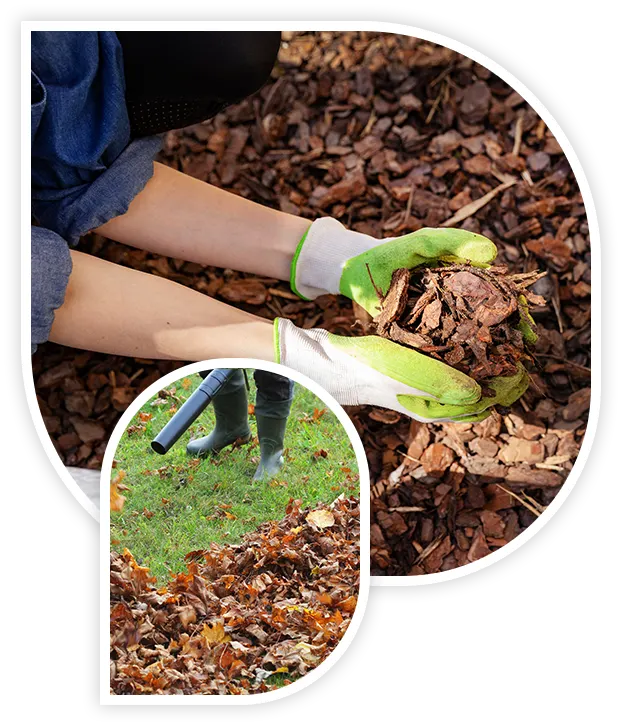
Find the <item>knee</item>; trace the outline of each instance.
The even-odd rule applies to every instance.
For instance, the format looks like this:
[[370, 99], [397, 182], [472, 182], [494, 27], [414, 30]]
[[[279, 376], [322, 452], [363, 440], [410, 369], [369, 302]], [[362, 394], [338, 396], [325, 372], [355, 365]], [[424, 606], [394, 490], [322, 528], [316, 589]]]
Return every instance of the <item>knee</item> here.
[[117, 35], [123, 51], [126, 95], [132, 101], [160, 99], [196, 98], [200, 99], [211, 98], [232, 103], [258, 90], [267, 80], [277, 57], [280, 44], [280, 31], [193, 31], [176, 32], [156, 31], [119, 31]]
[[254, 373], [254, 377], [258, 391], [258, 397], [273, 401], [286, 401], [291, 400], [293, 395], [294, 383], [286, 377], [267, 371], [256, 369]]

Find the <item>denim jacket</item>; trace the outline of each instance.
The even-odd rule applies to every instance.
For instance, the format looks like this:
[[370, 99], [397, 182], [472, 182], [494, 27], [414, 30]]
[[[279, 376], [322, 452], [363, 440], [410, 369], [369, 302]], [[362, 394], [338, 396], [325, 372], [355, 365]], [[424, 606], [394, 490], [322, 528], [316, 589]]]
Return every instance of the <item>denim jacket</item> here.
[[122, 51], [115, 32], [47, 32], [32, 32], [31, 69], [31, 186], [32, 212], [36, 225], [31, 228], [31, 341], [33, 353], [38, 344], [48, 339], [55, 311], [63, 302], [71, 270], [70, 246], [75, 246], [82, 235], [126, 211], [131, 201], [143, 188], [153, 173], [153, 160], [161, 145], [160, 137], [149, 137], [131, 141], [129, 121], [125, 101]]

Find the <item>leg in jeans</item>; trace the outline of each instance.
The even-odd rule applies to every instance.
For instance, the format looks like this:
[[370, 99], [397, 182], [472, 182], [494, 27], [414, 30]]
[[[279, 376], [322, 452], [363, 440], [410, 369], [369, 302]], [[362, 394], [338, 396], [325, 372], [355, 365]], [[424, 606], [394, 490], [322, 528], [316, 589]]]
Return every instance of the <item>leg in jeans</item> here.
[[[248, 356], [273, 361], [273, 328], [268, 322], [173, 282], [72, 250], [73, 269], [63, 305], [57, 309], [49, 339], [68, 346], [129, 356], [195, 361], [224, 356]], [[151, 252], [195, 262], [288, 280], [293, 256], [310, 223], [305, 219], [255, 203], [155, 162], [153, 176], [124, 213], [95, 229], [105, 237]], [[204, 120], [215, 111], [204, 106], [197, 115], [181, 114], [158, 120], [158, 113], [174, 102], [228, 103], [258, 88], [269, 75], [278, 51], [279, 33], [148, 32], [118, 32], [124, 59], [127, 103], [133, 138]], [[163, 101], [162, 106], [152, 105], [153, 112], [141, 122], [141, 103]], [[213, 61], [207, 68], [198, 61]]]
[[294, 383], [285, 377], [271, 372], [256, 370], [254, 376], [257, 388], [257, 393], [255, 410], [260, 448], [260, 461], [254, 479], [259, 480], [272, 478], [277, 474], [283, 464], [283, 455], [285, 432], [293, 396]]

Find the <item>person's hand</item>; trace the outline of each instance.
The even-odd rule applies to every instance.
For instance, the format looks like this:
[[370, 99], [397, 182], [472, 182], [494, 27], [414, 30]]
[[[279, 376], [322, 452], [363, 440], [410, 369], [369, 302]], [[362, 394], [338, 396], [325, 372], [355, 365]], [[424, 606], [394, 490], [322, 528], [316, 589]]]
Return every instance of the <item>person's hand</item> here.
[[472, 422], [474, 415], [484, 419], [483, 411], [493, 404], [490, 400], [481, 400], [481, 388], [475, 380], [440, 361], [378, 336], [344, 337], [332, 334], [322, 329], [300, 329], [286, 319], [276, 319], [275, 324], [276, 360], [310, 377], [336, 398], [343, 405], [373, 405], [394, 410], [421, 421], [461, 421], [465, 416]]
[[334, 218], [319, 218], [311, 225], [299, 246], [292, 264], [291, 275], [291, 287], [300, 297], [311, 299], [327, 293], [346, 295], [375, 317], [379, 312], [379, 300], [377, 289], [384, 293], [388, 290], [393, 272], [399, 268], [412, 268], [423, 264], [430, 265], [440, 262], [470, 264], [487, 268], [498, 254], [495, 244], [482, 235], [460, 229], [426, 228], [398, 237], [379, 240], [364, 234], [348, 230]]
[[[321, 218], [313, 223], [300, 244], [292, 266], [291, 286], [298, 295], [311, 299], [325, 293], [341, 293], [355, 301], [375, 317], [380, 310], [377, 290], [387, 293], [394, 270], [438, 263], [468, 263], [487, 268], [497, 256], [496, 246], [487, 237], [464, 230], [426, 228], [399, 237], [380, 240], [349, 230], [332, 218]], [[365, 382], [367, 374], [362, 375], [351, 385], [367, 393], [355, 395], [359, 403], [370, 403], [399, 411], [422, 421], [479, 421], [487, 417], [495, 405], [509, 406], [521, 397], [529, 385], [529, 375], [521, 364], [517, 363], [517, 373], [512, 376], [495, 378], [487, 382], [487, 388], [496, 393], [481, 398], [478, 383], [438, 360], [378, 337], [342, 338], [323, 332], [326, 337], [319, 337], [330, 350], [338, 350], [364, 363], [377, 373], [381, 371], [391, 379], [370, 389]], [[534, 343], [536, 338], [525, 301], [520, 301], [522, 316], [519, 326], [527, 343]], [[398, 391], [396, 381], [412, 389]], [[333, 382], [341, 396], [340, 382]], [[307, 374], [314, 380], [314, 371], [312, 367]], [[286, 329], [285, 339], [292, 338]]]
[[[412, 398], [409, 402], [409, 407], [412, 412], [411, 416], [420, 420], [435, 421], [447, 421], [476, 422], [481, 421], [489, 416], [493, 408], [497, 405], [509, 407], [523, 395], [529, 386], [530, 380], [528, 373], [522, 364], [517, 362], [517, 373], [511, 376], [493, 378], [487, 382], [487, 386], [495, 394], [488, 396], [483, 396], [475, 404], [457, 406], [423, 398], [416, 400]], [[402, 404], [402, 396], [398, 395], [398, 399]]]

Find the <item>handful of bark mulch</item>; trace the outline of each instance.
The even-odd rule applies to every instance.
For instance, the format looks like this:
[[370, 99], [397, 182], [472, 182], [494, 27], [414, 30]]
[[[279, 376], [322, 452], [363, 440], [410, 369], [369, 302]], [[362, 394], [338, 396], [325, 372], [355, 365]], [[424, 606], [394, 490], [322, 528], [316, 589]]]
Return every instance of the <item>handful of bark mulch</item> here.
[[[436, 358], [482, 382], [493, 377], [514, 375], [517, 371], [516, 363], [521, 359], [529, 358], [520, 326], [528, 327], [533, 333], [536, 326], [528, 314], [528, 305], [544, 305], [546, 300], [526, 289], [546, 274], [537, 272], [510, 274], [501, 266], [484, 269], [465, 264], [432, 268], [398, 269], [394, 271], [388, 292], [384, 295], [377, 290], [381, 303], [381, 311], [374, 321], [377, 334]], [[484, 386], [483, 396], [495, 395]]]
[[248, 694], [264, 692], [283, 686], [317, 666], [331, 653], [348, 628], [357, 603], [360, 571], [359, 547], [360, 531], [359, 499], [340, 497], [329, 507], [322, 506], [301, 510], [299, 501], [290, 500], [283, 520], [264, 524], [257, 530], [246, 535], [240, 545], [212, 545], [210, 549], [187, 554], [188, 572], [175, 575], [166, 588], [157, 588], [148, 568], [139, 565], [127, 549], [123, 554], [111, 552], [110, 611], [111, 648], [110, 679], [112, 694]]

